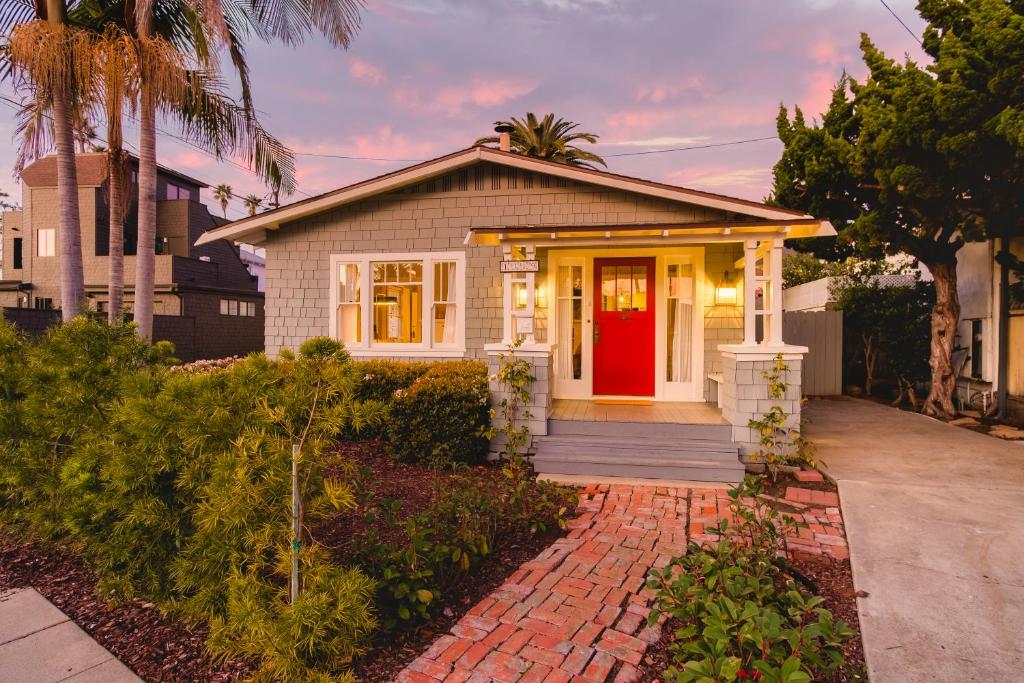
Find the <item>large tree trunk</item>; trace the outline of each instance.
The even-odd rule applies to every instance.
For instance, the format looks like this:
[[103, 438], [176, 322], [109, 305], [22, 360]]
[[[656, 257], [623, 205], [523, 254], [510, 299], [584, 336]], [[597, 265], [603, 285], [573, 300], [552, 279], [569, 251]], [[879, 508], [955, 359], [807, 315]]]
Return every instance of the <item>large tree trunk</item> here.
[[960, 304], [957, 289], [956, 256], [950, 262], [936, 263], [925, 263], [933, 276], [936, 297], [931, 316], [931, 346], [929, 364], [931, 368], [931, 387], [923, 406], [923, 413], [939, 417], [955, 417], [957, 413], [953, 400], [957, 379], [953, 364], [953, 356], [960, 313]]
[[[62, 319], [67, 322], [77, 316], [84, 297], [84, 274], [83, 270], [74, 131], [74, 118], [67, 89], [63, 86], [52, 90], [52, 104], [54, 139], [57, 155], [58, 213], [58, 235], [60, 246], [60, 288]], [[64, 4], [57, 0], [46, 0], [47, 21], [54, 26], [62, 26], [64, 19]]]

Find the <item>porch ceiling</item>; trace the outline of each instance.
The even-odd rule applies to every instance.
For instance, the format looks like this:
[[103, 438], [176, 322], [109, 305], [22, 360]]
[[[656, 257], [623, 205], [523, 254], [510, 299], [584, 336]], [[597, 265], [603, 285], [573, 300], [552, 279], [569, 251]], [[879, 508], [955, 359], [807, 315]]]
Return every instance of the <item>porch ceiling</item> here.
[[723, 221], [675, 224], [631, 224], [612, 226], [606, 225], [516, 226], [471, 228], [465, 239], [465, 245], [533, 244], [563, 245], [567, 244], [578, 245], [602, 244], [612, 241], [635, 244], [662, 244], [722, 241], [738, 241], [746, 239], [799, 238], [834, 235], [835, 231], [829, 222], [811, 219], [804, 221], [787, 220]]

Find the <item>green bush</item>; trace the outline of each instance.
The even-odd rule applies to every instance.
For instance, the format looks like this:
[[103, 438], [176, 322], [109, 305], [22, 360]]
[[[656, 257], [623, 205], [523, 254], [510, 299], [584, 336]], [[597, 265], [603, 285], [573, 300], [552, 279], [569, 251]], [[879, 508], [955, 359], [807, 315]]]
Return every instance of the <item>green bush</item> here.
[[470, 472], [457, 475], [440, 491], [427, 509], [404, 521], [405, 543], [398, 546], [381, 543], [378, 529], [399, 524], [391, 515], [373, 516], [378, 528], [366, 533], [354, 546], [360, 549], [355, 561], [378, 580], [376, 605], [384, 626], [390, 628], [401, 622], [429, 617], [433, 605], [457, 576], [477, 567], [496, 545], [523, 532], [536, 533], [564, 526], [567, 511], [576, 498], [570, 490], [548, 482], [535, 482], [526, 470], [505, 466], [499, 478]]
[[405, 362], [383, 359], [374, 359], [353, 362], [354, 370], [361, 380], [356, 395], [357, 400], [363, 401], [374, 400], [389, 404], [394, 398], [395, 391], [409, 387], [432, 367], [432, 363], [420, 362]]
[[814, 676], [834, 671], [844, 663], [841, 646], [853, 633], [843, 621], [834, 621], [830, 612], [821, 607], [823, 599], [809, 595], [784, 573], [784, 561], [779, 557], [786, 533], [794, 523], [757, 499], [764, 489], [758, 480], [750, 478], [730, 491], [730, 508], [737, 523], [731, 527], [726, 519], [710, 532], [719, 535], [719, 542], [708, 549], [692, 542], [684, 556], [673, 559], [665, 569], [653, 571], [647, 587], [656, 592], [656, 603], [648, 621], [653, 626], [664, 613], [678, 622], [671, 648], [673, 665], [664, 672], [664, 680], [679, 683], [694, 681], [732, 682], [742, 678], [781, 683], [809, 683]]
[[407, 388], [396, 390], [391, 404], [387, 430], [387, 437], [391, 450], [399, 459], [443, 465], [455, 463], [479, 463], [486, 457], [488, 446], [486, 432], [490, 419], [490, 397], [485, 363], [475, 361], [437, 362]]
[[47, 537], [59, 533], [60, 520], [66, 500], [60, 493], [60, 471], [75, 446], [91, 435], [104, 429], [110, 412], [127, 376], [155, 365], [161, 360], [147, 344], [138, 338], [132, 326], [109, 326], [85, 316], [52, 328], [37, 343], [24, 343], [5, 322], [0, 340], [5, 397], [0, 407], [3, 411], [0, 439], [0, 500], [8, 517], [30, 523], [34, 531]]

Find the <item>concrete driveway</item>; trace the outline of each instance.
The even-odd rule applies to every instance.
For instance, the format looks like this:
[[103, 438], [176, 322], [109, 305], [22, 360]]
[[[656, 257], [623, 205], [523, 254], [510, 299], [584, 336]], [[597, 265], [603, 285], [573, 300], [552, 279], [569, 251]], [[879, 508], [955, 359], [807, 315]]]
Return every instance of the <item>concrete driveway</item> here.
[[926, 681], [1019, 681], [1024, 663], [1024, 446], [862, 400], [839, 399], [809, 401], [805, 414], [812, 421], [807, 430], [824, 468], [838, 481], [856, 588], [869, 594], [857, 600], [870, 678], [875, 683]]

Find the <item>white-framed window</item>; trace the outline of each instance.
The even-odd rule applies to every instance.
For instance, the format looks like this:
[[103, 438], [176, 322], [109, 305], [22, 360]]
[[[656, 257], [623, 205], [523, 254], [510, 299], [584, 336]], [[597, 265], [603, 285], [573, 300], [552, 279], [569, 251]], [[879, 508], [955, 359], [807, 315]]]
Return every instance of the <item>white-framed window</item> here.
[[55, 236], [56, 230], [52, 228], [47, 229], [39, 229], [37, 232], [37, 256], [42, 257], [50, 257], [55, 256]]
[[230, 299], [220, 299], [219, 310], [221, 315], [239, 316], [248, 317], [256, 317], [257, 305], [255, 302]]
[[335, 254], [330, 257], [330, 333], [345, 343], [347, 348], [356, 355], [392, 355], [461, 356], [465, 350], [465, 252], [417, 252], [400, 253]]

